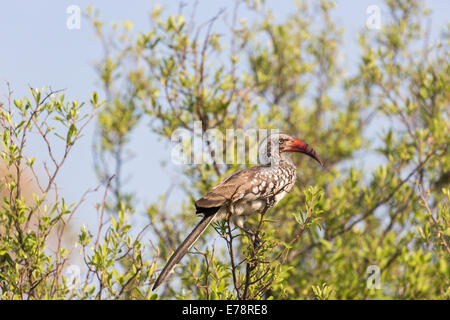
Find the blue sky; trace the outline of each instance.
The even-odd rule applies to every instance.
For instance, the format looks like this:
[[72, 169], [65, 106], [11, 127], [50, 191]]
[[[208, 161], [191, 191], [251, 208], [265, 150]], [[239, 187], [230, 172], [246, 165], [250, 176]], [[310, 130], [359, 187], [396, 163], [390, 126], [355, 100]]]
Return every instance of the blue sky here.
[[[0, 6], [0, 100], [4, 102], [7, 93], [6, 80], [10, 83], [16, 99], [28, 95], [28, 86], [37, 87], [50, 86], [54, 89], [65, 89], [66, 98], [88, 101], [93, 90], [97, 90], [102, 95], [93, 65], [101, 56], [101, 48], [86, 20], [82, 21], [80, 30], [70, 30], [65, 26], [68, 16], [66, 12], [68, 5], [77, 4], [83, 9], [92, 4], [100, 10], [101, 19], [107, 22], [125, 20], [132, 21], [136, 30], [144, 30], [148, 27], [149, 13], [157, 2], [167, 8], [166, 12], [177, 12], [179, 1], [140, 1], [136, 0], [120, 1], [101, 0], [97, 1], [36, 0], [32, 1], [15, 0], [17, 1], [1, 1]], [[135, 131], [130, 147], [136, 156], [127, 166], [126, 173], [132, 177], [127, 186], [128, 190], [137, 190], [140, 204], [147, 204], [157, 199], [159, 195], [169, 187], [171, 179], [170, 169], [159, 166], [162, 161], [170, 161], [170, 153], [165, 146], [150, 134], [148, 127], [144, 124]], [[98, 183], [93, 169], [92, 146], [92, 138], [94, 123], [92, 123], [83, 139], [74, 149], [58, 179], [62, 194], [70, 202], [77, 201], [87, 189], [96, 187]], [[364, 27], [367, 17], [366, 10], [369, 5], [382, 5], [382, 1], [352, 0], [338, 0], [335, 15], [338, 21], [345, 29], [344, 37], [346, 62], [350, 69], [358, 54], [356, 39], [358, 32]], [[448, 22], [448, 14], [450, 7], [450, 1], [438, 0], [425, 1], [432, 10], [433, 33], [437, 34]], [[233, 8], [233, 1], [217, 1], [199, 0], [197, 14], [197, 18], [200, 22], [205, 21], [222, 8]], [[282, 19], [294, 10], [294, 1], [275, 1], [267, 0], [267, 5], [273, 9], [278, 19]], [[75, 219], [80, 223], [88, 220], [87, 215], [95, 215], [94, 203], [101, 200], [101, 190], [96, 194], [91, 194], [86, 202], [80, 209], [82, 213]], [[29, 151], [38, 156], [46, 152], [40, 146], [31, 144]]]

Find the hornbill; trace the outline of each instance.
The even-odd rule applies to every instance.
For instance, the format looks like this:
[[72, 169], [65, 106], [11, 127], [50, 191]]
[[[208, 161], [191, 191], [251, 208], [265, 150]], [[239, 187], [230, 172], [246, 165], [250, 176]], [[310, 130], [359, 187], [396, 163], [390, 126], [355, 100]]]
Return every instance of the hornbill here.
[[271, 134], [262, 141], [259, 148], [259, 165], [243, 169], [232, 174], [219, 183], [201, 198], [195, 202], [196, 214], [203, 214], [203, 218], [175, 251], [159, 275], [152, 289], [153, 291], [162, 283], [173, 268], [182, 258], [205, 230], [211, 222], [230, 218], [234, 224], [248, 233], [253, 234], [249, 229], [244, 228], [245, 217], [253, 214], [265, 212], [268, 208], [274, 207], [292, 188], [296, 180], [296, 168], [288, 153], [297, 152], [305, 154], [313, 158], [323, 166], [322, 162], [316, 153], [307, 143], [285, 134]]

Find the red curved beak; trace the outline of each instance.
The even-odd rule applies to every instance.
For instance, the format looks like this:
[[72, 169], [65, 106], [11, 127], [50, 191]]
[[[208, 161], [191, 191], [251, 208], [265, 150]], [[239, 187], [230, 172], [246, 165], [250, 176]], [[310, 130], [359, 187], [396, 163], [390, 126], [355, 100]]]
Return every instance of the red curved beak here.
[[285, 151], [292, 152], [299, 152], [307, 155], [313, 158], [314, 159], [323, 167], [323, 163], [318, 156], [314, 149], [312, 148], [306, 143], [298, 139], [292, 138], [291, 140], [287, 141], [285, 147]]

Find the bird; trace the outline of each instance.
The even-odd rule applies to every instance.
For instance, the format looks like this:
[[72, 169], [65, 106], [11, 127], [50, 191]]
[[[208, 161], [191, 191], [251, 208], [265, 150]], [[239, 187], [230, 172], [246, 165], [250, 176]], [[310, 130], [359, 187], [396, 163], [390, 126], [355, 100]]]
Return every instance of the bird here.
[[267, 136], [259, 145], [258, 165], [240, 170], [230, 175], [216, 185], [203, 196], [195, 202], [196, 213], [204, 216], [178, 248], [174, 252], [160, 273], [153, 286], [152, 291], [159, 287], [175, 266], [183, 257], [211, 223], [225, 219], [229, 219], [237, 226], [251, 236], [256, 236], [250, 229], [244, 227], [244, 223], [247, 217], [254, 214], [260, 214], [273, 207], [293, 188], [297, 175], [296, 166], [288, 154], [295, 152], [306, 154], [314, 159], [323, 167], [323, 163], [313, 148], [303, 141], [283, 133], [274, 133]]

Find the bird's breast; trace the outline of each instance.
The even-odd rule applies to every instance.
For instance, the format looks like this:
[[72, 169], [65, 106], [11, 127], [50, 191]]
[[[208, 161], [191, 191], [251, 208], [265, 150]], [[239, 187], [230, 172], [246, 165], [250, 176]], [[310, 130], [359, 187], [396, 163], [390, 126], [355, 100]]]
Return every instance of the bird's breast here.
[[233, 205], [233, 210], [235, 215], [244, 215], [244, 216], [262, 212], [264, 209], [266, 205], [266, 201], [262, 199], [257, 199], [253, 200], [242, 200]]
[[296, 179], [296, 168], [285, 162], [283, 166], [273, 167], [260, 167], [259, 171], [252, 172], [252, 175], [248, 177], [246, 182], [239, 186], [230, 199], [227, 204], [222, 207], [217, 214], [215, 220], [219, 220], [224, 219], [230, 216], [247, 216], [263, 212], [265, 209], [273, 207], [292, 189]]
[[228, 206], [221, 207], [217, 213], [214, 219], [215, 221], [219, 221], [225, 219], [227, 219], [230, 215], [235, 217], [238, 216], [247, 216], [262, 212], [266, 206], [266, 200], [262, 199], [255, 199], [251, 200], [245, 199], [236, 202]]

